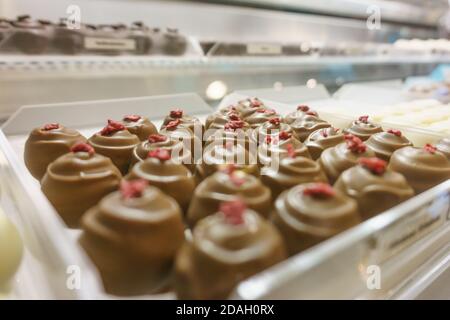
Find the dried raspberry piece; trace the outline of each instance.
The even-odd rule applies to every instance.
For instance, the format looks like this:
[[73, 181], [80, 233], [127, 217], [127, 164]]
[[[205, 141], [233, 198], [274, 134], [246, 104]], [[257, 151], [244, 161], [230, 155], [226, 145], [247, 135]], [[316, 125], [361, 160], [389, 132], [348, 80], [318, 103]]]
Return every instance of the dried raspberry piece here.
[[230, 175], [236, 170], [236, 166], [233, 164], [226, 164], [228, 165], [221, 166], [219, 170], [222, 172], [226, 173], [226, 174]]
[[175, 119], [177, 120], [173, 120], [168, 123], [165, 128], [167, 129], [165, 130], [169, 130], [171, 131], [176, 130], [179, 125], [180, 125], [181, 121], [180, 119]]
[[148, 181], [147, 181], [143, 179], [138, 179], [136, 180], [128, 181], [124, 180], [121, 182], [120, 187], [120, 192], [122, 196], [122, 198], [126, 199], [135, 198], [141, 197], [143, 194], [143, 192], [148, 185]]
[[183, 110], [179, 109], [175, 109], [171, 111], [170, 112], [170, 117], [172, 118], [176, 118], [178, 119], [183, 117]]
[[125, 121], [137, 122], [138, 121], [142, 118], [140, 115], [127, 115], [122, 119]]
[[263, 103], [257, 98], [252, 99], [254, 100], [250, 100], [251, 106], [251, 107], [256, 108], [263, 106]]
[[307, 115], [316, 116], [317, 118], [318, 114], [316, 111], [311, 110], [304, 113]]
[[244, 218], [244, 214], [247, 208], [246, 204], [241, 200], [239, 199], [237, 200], [226, 202], [224, 202], [220, 204], [219, 211], [223, 213], [225, 220], [226, 223], [233, 225], [240, 225], [244, 223], [245, 222]]
[[239, 187], [241, 186], [246, 182], [245, 178], [240, 176], [241, 175], [235, 174], [237, 173], [236, 170], [229, 174], [229, 176], [231, 181], [235, 186]]
[[284, 131], [281, 131], [279, 134], [279, 138], [282, 140], [287, 140], [291, 138], [292, 134], [288, 132]]
[[42, 130], [47, 131], [53, 130], [55, 129], [59, 129], [60, 127], [61, 126], [57, 123], [48, 123], [50, 124], [45, 124], [42, 128]]
[[437, 151], [437, 148], [434, 146], [428, 143], [422, 148], [427, 152], [433, 154]]
[[148, 142], [153, 143], [163, 142], [167, 140], [167, 136], [159, 134], [150, 134], [148, 138]]
[[301, 105], [297, 106], [297, 111], [299, 111], [306, 112], [310, 110], [309, 106], [305, 105]]
[[166, 149], [157, 148], [157, 149], [150, 151], [147, 156], [149, 158], [155, 158], [160, 160], [161, 161], [165, 161], [170, 159], [171, 157], [171, 156], [170, 152]]
[[347, 145], [347, 148], [353, 152], [358, 153], [363, 153], [366, 151], [367, 147], [362, 141], [361, 139], [355, 136], [350, 134], [346, 134], [344, 137]]
[[381, 159], [374, 157], [370, 158], [365, 157], [358, 159], [358, 163], [362, 166], [370, 171], [374, 174], [378, 175], [382, 175], [386, 170], [387, 164], [387, 162]]
[[361, 116], [358, 118], [358, 122], [359, 121], [366, 124], [368, 123], [368, 120], [369, 116], [367, 115], [363, 115], [365, 116]]
[[296, 156], [295, 150], [293, 145], [291, 144], [287, 144], [286, 147], [287, 153], [290, 158], [295, 158]]
[[272, 118], [269, 120], [269, 124], [270, 123], [274, 125], [279, 126], [281, 122], [281, 119], [277, 117], [276, 118]]
[[79, 152], [85, 152], [89, 154], [89, 155], [93, 155], [95, 152], [94, 148], [92, 146], [88, 144], [83, 142], [80, 142], [75, 144], [71, 147], [70, 151], [74, 153]]
[[233, 121], [241, 121], [241, 119], [238, 114], [234, 112], [230, 112], [228, 116], [229, 119]]
[[325, 198], [332, 197], [335, 195], [335, 191], [332, 187], [332, 186], [327, 183], [315, 183], [303, 189], [303, 195], [309, 196], [317, 198]]
[[403, 136], [402, 135], [402, 132], [400, 130], [394, 129], [389, 129], [387, 132], [395, 135], [399, 137]]
[[108, 120], [108, 123], [100, 132], [101, 135], [106, 136], [111, 135], [116, 132], [120, 131], [125, 130], [125, 126], [121, 123], [117, 121], [112, 120]]
[[265, 142], [266, 144], [270, 144], [272, 141], [272, 137], [269, 135], [265, 137]]
[[233, 121], [233, 120], [228, 122], [224, 125], [224, 129], [227, 130], [233, 130], [241, 129], [245, 126], [245, 122], [241, 120]]

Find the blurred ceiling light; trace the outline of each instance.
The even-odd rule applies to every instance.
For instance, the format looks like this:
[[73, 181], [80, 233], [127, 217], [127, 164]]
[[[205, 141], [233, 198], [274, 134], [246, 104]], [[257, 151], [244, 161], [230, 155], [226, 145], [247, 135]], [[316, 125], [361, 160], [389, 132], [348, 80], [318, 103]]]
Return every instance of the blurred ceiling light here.
[[306, 83], [306, 86], [309, 88], [313, 88], [317, 86], [317, 80], [312, 78], [313, 79], [309, 79]]
[[278, 81], [274, 83], [273, 86], [273, 87], [275, 91], [282, 91], [283, 87], [283, 83], [279, 81]]
[[228, 90], [227, 86], [223, 81], [217, 80], [212, 82], [208, 85], [208, 86], [206, 90], [206, 95], [209, 99], [214, 100], [218, 100], [224, 97], [226, 94]]

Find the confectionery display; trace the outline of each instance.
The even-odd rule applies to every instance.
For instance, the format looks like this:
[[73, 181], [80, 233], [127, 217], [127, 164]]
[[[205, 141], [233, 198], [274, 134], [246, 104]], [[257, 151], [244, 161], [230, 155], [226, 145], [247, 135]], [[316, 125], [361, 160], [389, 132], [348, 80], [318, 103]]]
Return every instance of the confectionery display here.
[[286, 251], [280, 234], [273, 226], [256, 212], [248, 208], [242, 200], [221, 202], [214, 212], [197, 223], [193, 230], [192, 241], [185, 243], [177, 255], [175, 269], [175, 290], [179, 299], [224, 299], [228, 297], [236, 285], [241, 281], [281, 261], [286, 258]]
[[147, 157], [144, 161], [136, 163], [125, 178], [128, 180], [141, 179], [148, 181], [150, 185], [157, 187], [165, 193], [175, 199], [178, 203], [184, 212], [188, 206], [196, 185], [194, 176], [190, 170], [184, 165], [171, 158], [171, 153], [166, 149], [157, 148], [149, 152]]
[[187, 221], [190, 226], [194, 225], [203, 218], [213, 214], [218, 211], [220, 203], [224, 201], [233, 201], [239, 198], [251, 209], [254, 210], [264, 217], [268, 217], [271, 210], [271, 193], [269, 188], [262, 183], [259, 179], [252, 175], [248, 174], [243, 171], [236, 171], [234, 166], [229, 166], [222, 170], [217, 172], [203, 180], [196, 188], [191, 200], [187, 214]]
[[326, 128], [318, 129], [310, 134], [304, 143], [307, 147], [310, 155], [313, 160], [317, 160], [321, 155], [324, 150], [335, 146], [345, 141], [344, 136], [341, 130], [333, 127], [328, 127]]
[[275, 209], [272, 218], [274, 224], [279, 230], [285, 241], [288, 251], [290, 255], [300, 252], [345, 230], [359, 223], [360, 218], [356, 201], [348, 197], [328, 184], [321, 182], [296, 185], [288, 190], [283, 192], [275, 201]]
[[398, 149], [408, 146], [412, 146], [412, 143], [404, 136], [400, 130], [392, 129], [387, 130], [389, 131], [383, 132], [375, 133], [366, 141], [366, 145], [375, 153], [377, 157], [382, 159], [388, 162], [392, 154], [392, 153]]
[[81, 217], [86, 210], [97, 204], [102, 197], [115, 190], [116, 190], [122, 177], [120, 172], [110, 159], [97, 153], [91, 145], [84, 143], [78, 143], [71, 147], [70, 152], [58, 158], [48, 166], [47, 171], [41, 182], [41, 187], [43, 192], [64, 221], [70, 227], [78, 227]]
[[272, 197], [275, 200], [281, 192], [298, 184], [313, 182], [327, 182], [328, 180], [325, 174], [318, 163], [308, 158], [307, 158], [293, 154], [292, 155], [281, 159], [278, 166], [266, 166], [261, 169], [261, 179], [263, 183], [271, 189]]
[[0, 290], [10, 282], [12, 278], [19, 268], [22, 257], [23, 248], [22, 241], [18, 232], [16, 228], [7, 218], [4, 213], [0, 210], [0, 282]]
[[109, 119], [107, 125], [100, 131], [96, 133], [88, 140], [89, 144], [93, 146], [96, 152], [110, 158], [116, 167], [120, 170], [122, 174], [127, 174], [131, 161], [133, 150], [140, 142], [139, 137], [131, 133], [130, 133], [122, 123]]
[[450, 162], [450, 137], [446, 137], [448, 138], [441, 139], [436, 145], [437, 150], [441, 152], [446, 155]]
[[358, 165], [350, 168], [343, 172], [335, 183], [334, 187], [338, 190], [357, 201], [360, 214], [362, 219], [365, 220], [385, 211], [410, 198], [414, 195], [414, 191], [408, 183], [403, 175], [400, 173], [387, 169], [387, 162], [378, 158], [358, 158]]
[[406, 179], [409, 184], [414, 190], [416, 194], [423, 192], [450, 178], [450, 162], [445, 155], [432, 145], [428, 144], [421, 148], [412, 147], [410, 146], [399, 149], [392, 154], [388, 167], [388, 169], [401, 173]]
[[300, 156], [302, 157], [311, 158], [307, 148], [303, 143], [296, 139], [294, 135], [285, 131], [281, 131], [276, 135], [267, 136], [262, 143], [258, 148], [258, 159], [259, 163], [263, 166], [270, 166], [274, 164], [275, 168], [280, 160], [286, 157], [296, 157]]
[[215, 141], [205, 146], [201, 163], [197, 165], [196, 175], [199, 181], [200, 181], [213, 174], [222, 168], [227, 165], [233, 165], [235, 169], [237, 169], [253, 175], [259, 178], [259, 169], [256, 157], [246, 149], [243, 145], [238, 143], [234, 140], [229, 139], [227, 140], [221, 140]]
[[381, 126], [370, 121], [369, 120], [369, 116], [360, 116], [357, 120], [353, 121], [351, 125], [346, 129], [345, 128], [344, 133], [351, 134], [357, 137], [363, 141], [365, 141], [370, 138], [373, 134], [380, 132], [384, 131], [383, 130]]
[[69, 152], [71, 147], [78, 142], [85, 142], [86, 140], [78, 131], [65, 127], [57, 123], [50, 123], [32, 130], [25, 144], [24, 153], [24, 161], [29, 171], [36, 179], [40, 180], [44, 175], [47, 169], [48, 165], [62, 155]]
[[152, 293], [166, 286], [171, 276], [174, 259], [177, 251], [184, 242], [184, 228], [181, 209], [176, 201], [157, 188], [149, 185], [145, 180], [122, 181], [120, 190], [107, 195], [94, 207], [87, 211], [82, 220], [83, 233], [80, 238], [80, 242], [100, 272], [106, 292], [120, 295], [135, 295]]
[[[0, 26], [0, 41], [4, 40], [0, 47], [0, 53], [48, 54], [53, 53], [72, 55], [90, 54], [111, 55], [127, 54], [132, 55], [157, 55], [180, 56], [187, 53], [190, 45], [188, 39], [175, 28], [168, 28], [164, 30], [157, 28], [151, 28], [139, 21], [126, 25], [121, 23], [113, 24], [80, 24], [76, 28], [69, 24], [68, 20], [64, 18], [56, 23], [43, 19], [36, 20], [27, 15], [22, 15], [13, 20], [2, 19]], [[2, 31], [7, 29], [7, 33]]]
[[329, 180], [333, 184], [337, 179], [341, 173], [357, 164], [359, 158], [366, 157], [374, 157], [375, 153], [370, 149], [366, 147], [368, 146], [357, 137], [352, 135], [345, 135], [345, 142], [337, 145], [335, 147], [329, 148], [323, 151], [318, 161], [323, 169]]
[[144, 141], [148, 139], [150, 135], [159, 133], [154, 124], [146, 118], [139, 115], [125, 115], [122, 120], [123, 124], [127, 130], [131, 133], [135, 135], [142, 141]]

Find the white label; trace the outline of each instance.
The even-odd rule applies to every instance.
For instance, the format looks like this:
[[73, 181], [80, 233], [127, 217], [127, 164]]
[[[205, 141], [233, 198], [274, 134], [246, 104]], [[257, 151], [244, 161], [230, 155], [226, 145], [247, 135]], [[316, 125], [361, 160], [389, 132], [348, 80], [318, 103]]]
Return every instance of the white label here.
[[134, 39], [120, 39], [104, 38], [86, 37], [84, 40], [84, 45], [86, 49], [99, 50], [136, 50], [136, 44]]
[[247, 47], [247, 53], [253, 55], [279, 55], [282, 53], [282, 49], [281, 45], [273, 44], [248, 44]]

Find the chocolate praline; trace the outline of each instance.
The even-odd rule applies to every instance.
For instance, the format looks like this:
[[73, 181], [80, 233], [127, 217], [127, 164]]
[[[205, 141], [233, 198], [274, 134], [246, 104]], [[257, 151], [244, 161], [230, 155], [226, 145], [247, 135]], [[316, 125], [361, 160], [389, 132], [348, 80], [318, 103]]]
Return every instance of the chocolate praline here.
[[29, 15], [18, 16], [17, 20], [11, 22], [14, 28], [14, 32], [10, 36], [8, 39], [8, 43], [16, 48], [20, 51], [27, 54], [41, 54], [46, 51], [49, 45], [50, 41], [50, 31], [49, 27], [31, 19]]
[[161, 44], [163, 53], [169, 55], [182, 55], [187, 49], [187, 45], [188, 43], [186, 38], [178, 33], [178, 29], [171, 28], [167, 28], [166, 32], [163, 34]]
[[47, 171], [41, 182], [41, 186], [42, 190], [66, 224], [70, 227], [78, 227], [80, 222], [81, 217], [88, 209], [97, 204], [99, 200], [109, 193], [116, 190], [122, 177], [120, 172], [114, 165], [110, 159], [95, 152], [92, 147], [86, 144], [77, 144], [72, 147], [73, 151], [62, 156], [57, 159], [48, 166]]
[[369, 122], [368, 116], [362, 116], [357, 119], [358, 120], [353, 121], [349, 128], [345, 129], [344, 128], [344, 133], [349, 134], [355, 135], [363, 141], [365, 141], [370, 138], [373, 134], [384, 131], [380, 125], [379, 125], [370, 121]]
[[444, 138], [437, 142], [436, 146], [437, 150], [441, 152], [446, 155], [450, 162], [450, 137], [446, 137], [448, 138]]
[[235, 107], [237, 111], [243, 119], [245, 119], [250, 116], [254, 113], [259, 110], [264, 110], [268, 109], [262, 101], [257, 98], [252, 98], [254, 99], [247, 99], [239, 101], [237, 105]]
[[133, 150], [140, 142], [138, 137], [127, 130], [123, 124], [109, 119], [107, 126], [89, 138], [88, 142], [93, 146], [96, 152], [110, 158], [120, 171], [122, 174], [126, 174], [129, 168], [132, 156]]
[[395, 150], [408, 146], [412, 146], [412, 143], [398, 130], [389, 130], [386, 132], [381, 132], [373, 134], [366, 142], [366, 144], [369, 148], [375, 152], [376, 156], [386, 161], [389, 161], [392, 154]]
[[427, 145], [423, 148], [406, 147], [396, 150], [392, 155], [389, 163], [388, 168], [394, 171], [401, 173], [412, 187], [417, 195], [418, 194], [429, 189], [450, 178], [450, 163], [446, 156], [431, 145]]
[[206, 120], [205, 121], [205, 128], [207, 129], [214, 123], [223, 125], [233, 119], [230, 118], [240, 118], [240, 115], [235, 106], [230, 105], [226, 107], [219, 109], [213, 113], [207, 116]]
[[283, 122], [288, 123], [286, 124], [291, 124], [297, 120], [304, 117], [305, 116], [310, 115], [318, 117], [318, 113], [315, 111], [311, 110], [308, 106], [304, 105], [299, 105], [295, 111], [288, 114], [283, 118]]
[[[122, 182], [121, 191], [114, 192], [107, 195], [94, 207], [87, 211], [82, 220], [83, 233], [80, 238], [80, 243], [98, 269], [102, 279], [106, 292], [117, 295], [139, 295], [153, 293], [168, 283], [176, 253], [183, 243], [184, 239], [184, 228], [181, 211], [176, 201], [163, 193], [156, 187], [148, 186], [141, 188], [134, 187], [139, 181], [132, 181], [130, 188], [126, 182]], [[124, 185], [133, 190], [124, 190]]]
[[192, 241], [186, 242], [177, 255], [175, 271], [175, 290], [179, 299], [226, 299], [239, 282], [285, 259], [286, 251], [281, 237], [277, 230], [268, 222], [262, 218], [254, 210], [246, 209], [242, 212], [230, 205], [231, 209], [220, 209], [227, 213], [221, 211], [206, 217], [197, 224], [193, 230]]
[[[358, 165], [348, 169], [341, 174], [334, 186], [338, 190], [357, 201], [361, 218], [365, 220], [385, 211], [412, 197], [415, 193], [402, 174], [389, 170], [385, 169], [386, 164], [383, 160], [376, 158], [361, 158]], [[378, 162], [381, 164], [379, 168], [375, 167]]]
[[321, 119], [317, 116], [308, 114], [304, 116], [297, 119], [293, 122], [290, 125], [293, 130], [297, 135], [297, 136], [301, 142], [305, 141], [311, 133], [319, 129], [331, 127], [329, 123]]
[[43, 177], [47, 169], [48, 165], [62, 155], [68, 153], [73, 145], [78, 142], [85, 142], [86, 138], [81, 135], [77, 130], [70, 129], [56, 123], [51, 123], [38, 128], [33, 129], [25, 143], [24, 154], [24, 158], [25, 164], [32, 175], [39, 180]]
[[274, 168], [270, 166], [261, 168], [261, 179], [264, 185], [268, 186], [271, 190], [272, 198], [276, 199], [281, 192], [298, 184], [313, 182], [328, 182], [328, 180], [318, 163], [308, 158], [303, 157], [285, 157], [279, 161], [279, 166]]
[[250, 135], [250, 139], [255, 143], [260, 144], [267, 140], [267, 137], [276, 138], [282, 132], [291, 136], [296, 139], [298, 139], [296, 134], [288, 124], [282, 123], [280, 118], [275, 117], [264, 123], [252, 131]]
[[192, 132], [198, 139], [202, 140], [203, 133], [204, 131], [204, 127], [200, 120], [196, 117], [191, 116], [185, 114], [183, 110], [179, 109], [174, 109], [165, 117], [161, 126], [160, 130], [166, 129], [167, 125], [171, 124], [174, 125], [174, 120], [176, 124], [177, 122], [177, 127], [182, 128], [187, 128], [192, 131]]
[[231, 171], [219, 171], [208, 177], [197, 186], [191, 200], [187, 214], [187, 221], [190, 226], [194, 225], [203, 218], [217, 212], [221, 202], [226, 201], [232, 201], [240, 198], [250, 208], [267, 218], [271, 210], [271, 193], [269, 188], [263, 185], [259, 179], [242, 171]]
[[289, 254], [292, 255], [307, 249], [341, 232], [358, 224], [360, 220], [356, 201], [334, 189], [330, 185], [322, 183], [308, 183], [296, 186], [283, 192], [275, 201], [275, 209], [272, 216], [272, 220], [275, 225], [280, 231], [285, 241]]
[[280, 117], [281, 116], [276, 113], [276, 111], [272, 109], [268, 109], [258, 108], [255, 112], [248, 116], [243, 119], [249, 124], [250, 128], [254, 129], [257, 128], [265, 123], [270, 120], [275, 118], [279, 119]]
[[196, 185], [194, 176], [190, 170], [185, 167], [182, 163], [175, 162], [175, 159], [171, 159], [170, 153], [164, 149], [156, 149], [149, 153], [149, 156], [144, 161], [136, 163], [125, 178], [127, 180], [142, 179], [148, 181], [150, 185], [157, 187], [177, 201], [183, 211], [187, 209]]
[[127, 130], [131, 133], [136, 135], [140, 141], [146, 141], [151, 134], [157, 134], [158, 131], [154, 124], [145, 117], [138, 115], [127, 115], [121, 120]]
[[312, 159], [317, 160], [321, 155], [324, 150], [335, 146], [345, 141], [344, 138], [344, 134], [338, 129], [331, 127], [319, 129], [311, 133], [308, 137], [304, 142], [307, 147]]
[[375, 153], [371, 150], [357, 137], [349, 135], [350, 136], [346, 136], [346, 142], [336, 145], [335, 147], [329, 148], [323, 151], [318, 161], [328, 178], [330, 183], [334, 184], [340, 174], [349, 168], [357, 164], [359, 158], [364, 157], [375, 157]]

